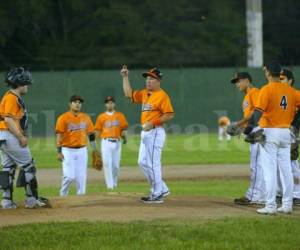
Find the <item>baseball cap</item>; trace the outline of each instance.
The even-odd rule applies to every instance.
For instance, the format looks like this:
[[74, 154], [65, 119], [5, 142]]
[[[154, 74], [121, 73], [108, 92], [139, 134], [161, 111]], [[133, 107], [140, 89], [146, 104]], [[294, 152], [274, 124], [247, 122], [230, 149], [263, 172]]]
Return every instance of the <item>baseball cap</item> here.
[[112, 96], [107, 96], [105, 99], [105, 103], [111, 102], [109, 101], [115, 102], [115, 98]]
[[238, 72], [232, 80], [231, 78], [231, 83], [234, 84], [240, 79], [249, 79], [250, 82], [252, 82], [252, 78], [248, 72]]
[[84, 102], [83, 98], [78, 95], [72, 95], [70, 98], [70, 102], [80, 101], [82, 104]]
[[293, 72], [287, 69], [283, 69], [281, 72], [280, 76], [282, 77], [280, 78], [285, 77], [289, 80], [292, 80], [294, 82], [295, 79], [294, 78]]
[[145, 77], [149, 76], [158, 80], [161, 80], [162, 79], [162, 75], [163, 75], [160, 70], [159, 68], [153, 68], [142, 74], [143, 76], [143, 77], [147, 78]]
[[281, 73], [282, 69], [281, 65], [278, 63], [280, 62], [274, 61], [267, 63], [264, 65], [267, 70], [272, 73], [276, 75], [279, 75]]

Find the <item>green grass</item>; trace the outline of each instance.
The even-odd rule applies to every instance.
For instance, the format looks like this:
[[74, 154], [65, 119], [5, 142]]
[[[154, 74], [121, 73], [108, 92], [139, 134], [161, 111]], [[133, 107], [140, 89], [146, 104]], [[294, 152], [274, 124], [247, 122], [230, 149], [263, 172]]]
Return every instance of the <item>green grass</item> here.
[[[242, 138], [235, 138], [228, 142], [218, 142], [216, 134], [210, 134], [184, 135], [168, 135], [162, 158], [165, 165], [173, 165], [206, 164], [247, 163], [249, 159], [249, 144], [245, 143]], [[54, 138], [30, 138], [30, 145], [33, 156], [39, 168], [55, 168], [60, 167], [60, 163], [56, 159], [56, 151]], [[140, 139], [139, 135], [131, 135], [128, 144], [123, 146], [122, 151], [122, 159], [121, 164], [124, 166], [136, 166], [138, 154]]]
[[[201, 180], [197, 181], [166, 181], [171, 191], [172, 195], [204, 196], [231, 198], [242, 196], [246, 190], [248, 186], [248, 180]], [[142, 193], [149, 193], [149, 187], [146, 181], [142, 182], [121, 182], [119, 186], [114, 192], [127, 193], [133, 193], [137, 192]], [[103, 183], [93, 183], [87, 185], [87, 194], [99, 194], [107, 192], [105, 187]], [[41, 186], [39, 189], [39, 193], [43, 196], [50, 197], [54, 196], [58, 196], [59, 187], [47, 187]], [[19, 188], [15, 190], [15, 200], [24, 200], [24, 190]], [[71, 190], [70, 195], [74, 195], [75, 191], [74, 184]]]
[[218, 249], [222, 250], [231, 249], [288, 250], [298, 250], [300, 245], [300, 219], [293, 217], [262, 217], [260, 218], [239, 218], [201, 221], [197, 220], [184, 222], [168, 221], [137, 222], [128, 224], [126, 223], [102, 223], [98, 222], [92, 223], [85, 222], [67, 223], [30, 224], [26, 225], [5, 227], [0, 229], [0, 243], [1, 249], [102, 249], [119, 249], [123, 250], [128, 249], [156, 250], [167, 249]]

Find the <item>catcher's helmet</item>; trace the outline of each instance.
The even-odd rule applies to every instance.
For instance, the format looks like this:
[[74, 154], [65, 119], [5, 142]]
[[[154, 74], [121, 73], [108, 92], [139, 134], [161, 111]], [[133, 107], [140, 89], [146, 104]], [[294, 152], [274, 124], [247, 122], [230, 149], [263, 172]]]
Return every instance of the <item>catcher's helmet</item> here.
[[9, 70], [5, 77], [5, 81], [9, 87], [10, 86], [16, 88], [19, 86], [29, 85], [33, 83], [31, 72], [23, 67], [16, 67]]

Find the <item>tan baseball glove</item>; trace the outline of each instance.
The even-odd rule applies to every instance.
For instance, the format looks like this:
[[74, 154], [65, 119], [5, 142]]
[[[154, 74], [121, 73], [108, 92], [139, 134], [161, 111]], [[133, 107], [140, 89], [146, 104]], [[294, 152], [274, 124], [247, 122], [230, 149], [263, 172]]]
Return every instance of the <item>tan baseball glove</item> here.
[[92, 153], [92, 167], [97, 170], [100, 171], [101, 171], [103, 167], [103, 163], [101, 153], [96, 150], [93, 150]]

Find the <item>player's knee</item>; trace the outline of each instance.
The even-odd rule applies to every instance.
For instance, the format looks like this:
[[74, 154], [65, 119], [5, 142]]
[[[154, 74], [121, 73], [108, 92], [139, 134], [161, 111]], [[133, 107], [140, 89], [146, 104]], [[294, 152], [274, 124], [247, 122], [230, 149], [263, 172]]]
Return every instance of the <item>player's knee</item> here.
[[33, 159], [30, 163], [23, 166], [22, 165], [20, 172], [19, 170], [19, 174], [17, 182], [17, 186], [20, 187], [26, 187], [27, 184], [30, 184], [32, 188], [37, 188], [36, 170]]

